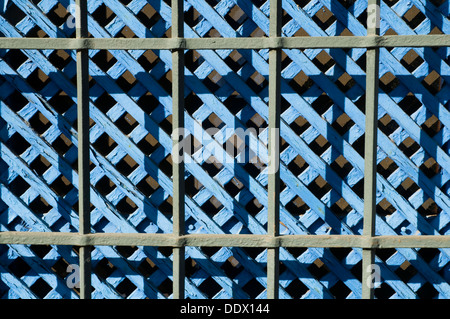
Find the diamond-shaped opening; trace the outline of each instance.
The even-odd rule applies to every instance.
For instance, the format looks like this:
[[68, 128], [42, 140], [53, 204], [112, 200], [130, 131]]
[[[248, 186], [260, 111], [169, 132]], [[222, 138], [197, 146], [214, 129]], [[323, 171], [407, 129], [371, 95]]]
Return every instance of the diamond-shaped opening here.
[[326, 181], [323, 177], [319, 176], [311, 183], [310, 182], [309, 188], [311, 191], [317, 198], [321, 198], [331, 190], [332, 188], [330, 184], [326, 182]]
[[251, 90], [258, 94], [264, 89], [268, 86], [268, 80], [262, 75], [259, 72], [255, 71], [246, 81], [247, 85], [249, 86]]
[[346, 92], [351, 89], [355, 84], [356, 86], [356, 81], [346, 72], [344, 72], [337, 80], [336, 82], [335, 82], [337, 86], [342, 92]]
[[340, 155], [331, 165], [331, 167], [340, 177], [344, 179], [353, 169], [353, 167], [350, 162], [348, 162], [346, 158], [342, 155]]
[[122, 257], [127, 258], [128, 258], [134, 253], [138, 250], [138, 247], [134, 246], [116, 246], [115, 249], [119, 252]]
[[102, 279], [106, 280], [116, 269], [116, 267], [106, 258], [102, 258], [97, 264], [94, 269], [95, 273]]
[[435, 95], [441, 91], [441, 90], [446, 84], [443, 79], [439, 74], [439, 73], [434, 70], [433, 70], [423, 79], [422, 84], [434, 95]]
[[10, 263], [8, 267], [11, 272], [18, 278], [20, 278], [28, 273], [31, 269], [31, 267], [19, 256], [20, 257], [16, 257], [13, 262]]
[[392, 91], [400, 85], [400, 82], [397, 77], [396, 77], [390, 72], [386, 72], [380, 79], [379, 86], [380, 84], [380, 89], [386, 93], [390, 93]]
[[292, 280], [286, 288], [285, 286], [285, 291], [294, 299], [299, 299], [305, 294], [309, 291], [309, 288], [305, 285], [297, 278], [293, 280]]
[[213, 217], [214, 216], [224, 207], [220, 201], [214, 196], [211, 196], [201, 207], [204, 212], [209, 216]]
[[65, 177], [65, 176], [61, 175], [53, 181], [50, 186], [55, 193], [62, 197], [66, 196], [74, 187], [70, 181]]
[[224, 18], [228, 23], [234, 30], [238, 30], [239, 28], [244, 22], [247, 18], [247, 16], [245, 13], [239, 6], [235, 5], [235, 6], [231, 8]]
[[138, 166], [138, 165], [134, 160], [132, 157], [127, 154], [127, 155], [122, 158], [115, 166], [116, 169], [122, 174], [126, 176], [130, 175]]
[[148, 174], [146, 177], [142, 179], [139, 183], [136, 184], [136, 186], [140, 192], [142, 192], [146, 197], [150, 197], [150, 195], [154, 193], [159, 187], [159, 185], [157, 181], [150, 176]]
[[30, 187], [30, 185], [20, 176], [16, 176], [16, 177], [13, 181], [9, 183], [9, 187], [8, 188], [12, 193], [18, 197], [19, 197], [27, 191]]
[[298, 176], [306, 170], [309, 166], [305, 160], [299, 155], [297, 155], [288, 165], [289, 170], [296, 176]]
[[116, 186], [107, 176], [103, 176], [96, 184], [95, 187], [99, 192], [101, 195], [106, 196], [112, 192], [116, 187]]
[[136, 211], [137, 207], [137, 205], [128, 197], [126, 196], [120, 200], [116, 205], [116, 208], [122, 216], [127, 217]]
[[122, 297], [126, 298], [130, 296], [137, 288], [128, 278], [124, 278], [119, 284], [118, 286], [117, 284], [116, 290]]
[[266, 288], [259, 282], [254, 278], [253, 278], [247, 282], [242, 288], [244, 292], [245, 292], [249, 295], [250, 299], [254, 299], [260, 295]]
[[378, 123], [378, 127], [379, 127], [381, 131], [387, 135], [389, 135], [395, 131], [399, 126], [391, 117], [390, 115], [386, 113], [383, 117], [379, 119]]
[[319, 259], [316, 259], [315, 261], [310, 264], [307, 268], [310, 273], [316, 278], [320, 280], [320, 278], [321, 278], [330, 272], [330, 271], [323, 261]]
[[417, 7], [413, 5], [403, 16], [402, 19], [413, 29], [414, 29], [426, 19], [426, 17]]
[[434, 137], [438, 132], [440, 132], [443, 127], [442, 123], [435, 115], [431, 115], [421, 126], [421, 127], [425, 133], [427, 133], [430, 137]]
[[256, 132], [260, 131], [268, 126], [268, 123], [257, 113], [256, 113], [244, 124], [250, 129], [252, 128], [256, 130]]
[[440, 173], [442, 169], [442, 167], [438, 164], [434, 158], [431, 157], [427, 159], [420, 167], [421, 170], [427, 177], [432, 178], [436, 175]]
[[346, 299], [352, 291], [341, 281], [339, 281], [335, 283], [329, 290], [333, 296], [337, 299]]
[[171, 196], [167, 196], [169, 197], [161, 203], [158, 207], [158, 209], [161, 213], [167, 217], [171, 217], [173, 212], [173, 200]]
[[412, 115], [415, 112], [421, 107], [422, 107], [422, 104], [412, 92], [409, 92], [398, 104], [404, 112], [405, 111], [408, 115]]
[[102, 135], [98, 137], [96, 141], [92, 144], [95, 149], [102, 155], [106, 157], [116, 146], [117, 148], [117, 144], [108, 134], [104, 133]]
[[53, 148], [61, 155], [66, 154], [73, 145], [69, 138], [67, 138], [64, 134], [60, 134], [52, 143]]
[[160, 15], [151, 5], [147, 3], [136, 15], [139, 20], [144, 24], [146, 28], [151, 29], [156, 23], [162, 19]]
[[315, 58], [313, 60], [314, 64], [319, 68], [321, 72], [325, 73], [327, 71], [333, 66], [335, 65], [335, 62], [329, 54], [324, 50], [323, 50], [318, 54], [317, 54]]
[[395, 274], [404, 282], [407, 283], [417, 274], [417, 270], [406, 260], [395, 270]]
[[48, 162], [46, 158], [41, 155], [38, 155], [29, 166], [33, 171], [35, 171], [37, 175], [42, 176], [51, 166], [50, 162]]
[[65, 114], [73, 105], [74, 107], [74, 103], [71, 97], [67, 95], [64, 91], [60, 91], [52, 96], [48, 101], [51, 106], [60, 114]]
[[116, 16], [112, 10], [103, 3], [96, 8], [96, 9], [91, 15], [102, 27], [106, 27]]
[[419, 144], [413, 139], [410, 137], [408, 137], [402, 141], [403, 142], [399, 144], [399, 149], [408, 157], [410, 157], [414, 154], [421, 148]]
[[437, 216], [438, 215], [442, 212], [442, 210], [436, 203], [433, 199], [429, 198], [416, 210], [421, 214], [421, 215], [428, 218]]
[[398, 169], [398, 165], [391, 159], [389, 157], [385, 157], [382, 161], [381, 160], [377, 166], [377, 172], [380, 173], [383, 177], [387, 178], [394, 172]]
[[134, 86], [137, 82], [136, 78], [133, 75], [129, 70], [126, 70], [117, 80], [116, 78], [116, 82], [119, 86], [124, 92], [129, 92]]
[[68, 269], [69, 263], [63, 258], [59, 258], [57, 262], [53, 264], [54, 265], [50, 268], [61, 278], [65, 278], [68, 274], [67, 267]]
[[99, 50], [95, 55], [91, 57], [91, 59], [100, 69], [106, 73], [110, 68], [114, 66], [114, 64], [118, 62], [117, 61], [113, 55], [107, 50]]
[[326, 6], [322, 6], [322, 8], [318, 10], [316, 14], [312, 17], [312, 20], [323, 30], [325, 30], [337, 20], [335, 16], [333, 14]]
[[40, 91], [51, 81], [48, 75], [40, 69], [36, 68], [27, 78], [26, 80], [31, 87], [36, 91], [38, 92]]
[[347, 202], [344, 198], [341, 198], [335, 202], [330, 208], [331, 210], [337, 217], [342, 218], [344, 217], [352, 211], [353, 209]]
[[52, 288], [46, 281], [41, 278], [38, 278], [30, 288], [31, 291], [35, 294], [41, 299], [43, 299], [52, 289]]
[[208, 277], [199, 285], [199, 289], [207, 295], [209, 299], [212, 299], [216, 294], [222, 290], [222, 288], [212, 277]]
[[377, 205], [376, 209], [376, 213], [380, 216], [385, 216], [393, 214], [395, 211], [396, 213], [396, 208], [385, 198], [383, 198]]
[[64, 23], [66, 23], [68, 18], [71, 14], [61, 3], [57, 3], [46, 15], [54, 25], [61, 27]]
[[400, 62], [410, 73], [414, 72], [424, 61], [417, 53], [414, 49], [411, 49], [404, 55]]
[[39, 196], [29, 204], [29, 208], [35, 213], [41, 215], [48, 213], [52, 208], [53, 207], [49, 205], [45, 199]]
[[140, 273], [146, 278], [147, 278], [153, 274], [154, 272], [158, 270], [158, 269], [152, 260], [147, 257], [144, 261], [141, 262], [137, 268], [139, 272]]
[[298, 196], [296, 196], [286, 204], [285, 207], [294, 217], [298, 217], [303, 215], [311, 208]]
[[243, 271], [243, 267], [239, 262], [237, 259], [232, 256], [230, 256], [221, 266], [221, 268], [225, 273], [227, 277], [232, 279], [234, 278]]
[[22, 137], [23, 136], [16, 132], [11, 136], [5, 144], [13, 153], [17, 155], [21, 155], [24, 152], [31, 146], [27, 141], [26, 139]]
[[52, 247], [48, 245], [30, 245], [29, 247], [35, 254], [37, 256], [42, 259], [52, 250]]
[[244, 188], [244, 184], [241, 182], [235, 177], [234, 177], [226, 184], [225, 184], [224, 188], [228, 193], [230, 195], [233, 197], [234, 197]]
[[374, 288], [374, 292], [375, 298], [380, 299], [388, 299], [392, 297], [395, 293], [395, 290], [386, 283], [383, 283], [375, 289]]
[[420, 299], [435, 299], [438, 295], [439, 294], [437, 290], [435, 289], [431, 283], [427, 282], [421, 286], [416, 292]]
[[302, 95], [314, 85], [314, 81], [305, 73], [302, 70], [296, 74], [291, 80], [290, 78], [289, 84], [294, 90], [296, 92], [300, 95]]
[[420, 189], [418, 185], [411, 179], [408, 176], [397, 188], [398, 193], [404, 197], [404, 198], [408, 198], [414, 194]]
[[255, 197], [254, 199], [250, 200], [245, 206], [246, 211], [252, 216], [256, 216], [264, 207]]

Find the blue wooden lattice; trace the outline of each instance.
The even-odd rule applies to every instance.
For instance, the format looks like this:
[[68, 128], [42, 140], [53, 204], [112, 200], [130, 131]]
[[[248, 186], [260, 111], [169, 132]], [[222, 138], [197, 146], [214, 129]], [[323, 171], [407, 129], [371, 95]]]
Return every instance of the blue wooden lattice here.
[[[281, 187], [280, 234], [362, 234], [364, 146], [365, 49], [283, 49], [282, 62]], [[188, 50], [185, 54], [185, 126], [192, 134], [193, 161], [186, 163], [186, 228], [188, 233], [223, 234], [266, 234], [267, 217], [267, 178], [268, 64], [268, 49], [254, 50]], [[171, 52], [166, 50], [89, 50], [92, 233], [172, 233], [171, 126]], [[75, 65], [75, 50], [0, 50], [0, 173], [0, 231], [78, 232], [78, 196]], [[449, 47], [432, 48], [380, 48], [380, 75], [376, 235], [450, 235], [450, 190]], [[280, 248], [280, 298], [361, 298], [361, 248]], [[171, 296], [172, 271], [171, 250], [163, 247], [124, 247], [94, 246], [92, 253], [93, 298], [166, 298]], [[265, 298], [267, 249], [186, 247], [186, 298]], [[76, 246], [0, 245], [0, 297], [5, 298], [78, 298], [77, 290], [67, 287], [67, 266], [78, 262]], [[381, 268], [381, 282], [374, 295], [379, 298], [450, 298], [450, 250], [430, 248], [399, 248], [376, 251], [376, 262]], [[266, 37], [269, 32], [269, 0], [185, 0], [185, 37]], [[88, 0], [89, 32], [93, 38], [128, 37], [155, 38], [170, 37], [171, 18], [170, 1], [150, 0]], [[359, 0], [283, 0], [283, 36], [365, 36], [367, 1]], [[0, 37], [74, 37], [75, 29], [69, 25], [71, 1], [37, 0], [9, 0], [0, 18]], [[449, 1], [402, 0], [381, 2], [381, 35], [450, 34]], [[212, 149], [201, 143], [211, 127], [222, 132], [211, 143], [222, 150], [231, 143], [241, 153], [227, 156], [225, 161], [211, 163]], [[258, 136], [249, 135], [244, 148], [238, 148], [232, 132], [236, 129], [254, 128]]]

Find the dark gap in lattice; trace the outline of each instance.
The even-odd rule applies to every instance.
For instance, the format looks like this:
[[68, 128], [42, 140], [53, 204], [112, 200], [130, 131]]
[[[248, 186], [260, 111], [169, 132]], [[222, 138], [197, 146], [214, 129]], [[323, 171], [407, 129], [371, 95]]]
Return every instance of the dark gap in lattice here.
[[17, 70], [20, 66], [28, 60], [28, 57], [20, 50], [11, 50], [11, 49], [6, 52], [2, 58], [13, 70]]
[[255, 216], [263, 209], [263, 205], [255, 198], [254, 199], [248, 202], [245, 206], [246, 211], [252, 216], [254, 217]]
[[341, 219], [345, 217], [346, 215], [352, 211], [352, 207], [342, 198], [341, 198], [333, 204], [330, 208], [334, 215]]
[[34, 284], [30, 286], [30, 290], [35, 294], [41, 299], [43, 299], [52, 289], [50, 285], [44, 280], [40, 277], [34, 282]]
[[438, 293], [438, 292], [433, 286], [430, 282], [425, 282], [427, 283], [422, 284], [420, 288], [416, 292], [420, 300], [421, 299], [434, 299], [437, 297]]
[[74, 104], [74, 102], [71, 97], [67, 95], [64, 91], [60, 91], [52, 96], [48, 101], [52, 108], [60, 114], [63, 114], [69, 110]]
[[413, 267], [409, 261], [405, 260], [394, 272], [403, 282], [407, 283], [418, 273], [416, 269]]
[[143, 23], [146, 28], [151, 29], [158, 21], [162, 19], [158, 12], [149, 4], [146, 4], [136, 15], [139, 20]]
[[411, 179], [408, 177], [396, 188], [397, 192], [405, 198], [409, 198], [411, 196], [419, 190], [420, 190], [419, 186]]
[[5, 104], [9, 107], [11, 108], [11, 110], [17, 113], [18, 112], [29, 103], [27, 99], [18, 91], [14, 91], [14, 92], [4, 99]]
[[434, 115], [433, 115], [427, 119], [421, 126], [421, 129], [427, 134], [431, 137], [435, 136], [442, 128], [442, 122]]
[[32, 128], [40, 135], [44, 133], [47, 129], [51, 127], [51, 124], [48, 119], [43, 116], [38, 110], [28, 121]]
[[54, 180], [50, 186], [55, 193], [62, 197], [66, 196], [74, 187], [68, 179], [62, 175], [61, 175], [56, 179]]
[[410, 92], [403, 98], [401, 102], [397, 104], [409, 115], [411, 115], [419, 109], [422, 105], [422, 103], [415, 96], [415, 95]]
[[213, 195], [201, 206], [202, 210], [209, 216], [212, 217], [216, 215], [224, 207], [220, 201], [214, 196]]
[[61, 155], [65, 154], [73, 145], [73, 144], [64, 134], [60, 134], [52, 143], [53, 148]]
[[33, 251], [35, 255], [42, 259], [43, 258], [52, 250], [52, 247], [48, 245], [30, 245], [29, 248]]
[[125, 196], [116, 204], [116, 208], [119, 213], [125, 218], [126, 218], [137, 210], [137, 206], [129, 197]]
[[253, 278], [247, 282], [242, 288], [244, 292], [245, 292], [249, 295], [250, 299], [254, 299], [259, 295], [265, 290], [265, 288], [261, 283], [256, 280], [256, 278]]
[[388, 299], [395, 294], [395, 290], [386, 283], [384, 281], [383, 283], [375, 289], [374, 290], [374, 294], [375, 298], [380, 299]]
[[331, 124], [334, 129], [342, 136], [350, 130], [355, 124], [351, 118], [345, 113], [342, 113], [336, 120], [336, 121]]
[[421, 58], [413, 48], [406, 53], [400, 61], [403, 66], [411, 73], [413, 73], [424, 61], [422, 57]]
[[306, 131], [311, 125], [303, 116], [299, 116], [289, 125], [292, 130], [298, 135], [300, 135]]
[[335, 65], [335, 62], [329, 54], [324, 50], [322, 50], [319, 54], [318, 53], [314, 59], [313, 58], [313, 63], [319, 68], [322, 73], [324, 73], [330, 69], [331, 67]]
[[50, 11], [46, 13], [47, 18], [55, 25], [58, 26], [62, 26], [67, 20], [71, 13], [67, 11], [67, 10], [61, 3], [57, 3]]
[[137, 288], [129, 279], [125, 277], [121, 282], [117, 285], [116, 290], [121, 296], [125, 298], [132, 294]]
[[431, 178], [440, 173], [442, 169], [440, 165], [437, 163], [435, 159], [431, 158], [428, 158], [420, 167], [421, 171], [428, 177]]
[[148, 197], [156, 191], [159, 186], [155, 179], [154, 180], [151, 176], [147, 176], [147, 177], [142, 179], [139, 183], [136, 184], [136, 186], [140, 192], [141, 192], [146, 196]]
[[103, 3], [101, 5], [100, 4], [92, 14], [91, 12], [91, 16], [103, 27], [107, 26], [115, 17], [115, 16], [114, 12]]
[[222, 290], [222, 287], [211, 277], [207, 277], [198, 287], [199, 289], [207, 295], [209, 299], [212, 299], [216, 294]]
[[95, 55], [91, 57], [91, 59], [100, 69], [106, 73], [117, 61], [115, 58], [109, 51], [105, 50], [99, 50]]
[[65, 278], [66, 277], [68, 273], [67, 271], [69, 264], [64, 258], [59, 258], [53, 265], [51, 268], [55, 273], [55, 274], [61, 278]]
[[351, 291], [342, 281], [338, 281], [330, 288], [328, 289], [335, 298], [336, 299], [346, 299], [351, 292]]
[[295, 278], [285, 287], [285, 291], [294, 299], [299, 299], [305, 294], [309, 291], [309, 288], [305, 285], [297, 278]]
[[376, 211], [377, 215], [386, 217], [387, 216], [391, 215], [396, 212], [396, 210], [394, 206], [385, 198], [384, 198], [377, 204]]
[[20, 278], [28, 273], [31, 269], [31, 267], [19, 256], [18, 255], [8, 266], [8, 268], [12, 273], [14, 275], [18, 278]]
[[5, 12], [4, 11], [3, 15], [7, 20], [10, 24], [14, 26], [21, 21], [26, 17], [26, 14], [18, 7], [11, 1], [8, 5]]
[[92, 144], [92, 145], [100, 154], [106, 157], [117, 145], [117, 144], [114, 140], [110, 138], [108, 134], [104, 133]]
[[106, 176], [103, 176], [95, 185], [96, 188], [99, 192], [101, 194], [104, 196], [106, 196], [113, 191], [116, 187], [114, 183]]
[[26, 82], [36, 91], [38, 92], [42, 90], [49, 82], [50, 84], [50, 78], [41, 70], [37, 68], [27, 77]]
[[310, 273], [317, 279], [320, 280], [322, 277], [330, 272], [329, 268], [324, 263], [321, 259], [316, 259], [315, 261], [310, 264], [307, 268]]
[[128, 258], [134, 253], [138, 250], [138, 247], [134, 246], [116, 246], [115, 249], [119, 252], [122, 257], [127, 258]]
[[196, 261], [190, 257], [187, 257], [185, 260], [185, 274], [187, 278], [189, 278], [195, 274], [200, 268], [200, 267]]
[[420, 25], [426, 18], [426, 17], [414, 4], [402, 17], [403, 20], [413, 29], [414, 29]]
[[302, 71], [301, 71], [291, 80], [290, 80], [289, 84], [294, 90], [296, 92], [300, 95], [302, 95], [314, 85], [314, 81], [307, 75]]
[[151, 259], [147, 257], [144, 261], [141, 262], [137, 268], [138, 271], [146, 278], [147, 278], [153, 274], [154, 272], [158, 270], [158, 269], [154, 263]]
[[426, 89], [427, 88], [433, 95], [435, 95], [441, 91], [441, 90], [445, 85], [445, 83], [442, 77], [434, 70], [433, 70], [423, 79], [422, 83]]
[[288, 210], [291, 215], [295, 217], [298, 217], [304, 215], [310, 208], [300, 197], [296, 196], [294, 198], [285, 205], [286, 210]]
[[9, 183], [8, 188], [12, 193], [18, 197], [19, 197], [24, 193], [30, 188], [30, 185], [20, 176], [16, 176], [13, 181]]
[[133, 159], [131, 156], [127, 155], [121, 159], [115, 166], [115, 167], [121, 174], [126, 176], [130, 175], [133, 171], [138, 165]]
[[411, 138], [409, 137], [408, 137], [401, 142], [403, 143], [400, 143], [399, 148], [407, 157], [411, 157], [414, 154], [421, 148], [420, 145]]
[[429, 218], [430, 217], [434, 217], [441, 213], [442, 209], [437, 205], [433, 199], [429, 198], [417, 209], [418, 213], [425, 217]]
[[387, 135], [389, 135], [399, 128], [399, 125], [393, 120], [392, 119], [390, 115], [386, 113], [383, 117], [379, 119], [378, 124], [379, 129], [384, 133]]
[[224, 18], [233, 29], [237, 31], [247, 18], [247, 16], [244, 12], [239, 6], [235, 5], [234, 7], [230, 9], [228, 13], [224, 16]]
[[400, 85], [400, 81], [390, 72], [386, 72], [380, 79], [379, 83], [380, 89], [386, 93], [390, 93], [392, 91]]
[[131, 90], [136, 83], [136, 79], [135, 78], [131, 73], [131, 72], [127, 70], [115, 81], [118, 86], [125, 92], [127, 92]]
[[101, 278], [101, 279], [106, 280], [116, 269], [116, 267], [106, 258], [102, 258], [97, 264], [94, 269], [95, 274]]
[[233, 279], [242, 272], [243, 268], [243, 267], [239, 262], [237, 259], [232, 256], [231, 256], [221, 265], [221, 269], [224, 271], [228, 278]]
[[41, 155], [38, 155], [29, 165], [29, 166], [36, 174], [40, 176], [44, 174], [47, 170], [47, 169], [51, 167], [51, 165], [46, 159], [46, 158]]
[[330, 26], [337, 20], [336, 18], [330, 10], [324, 5], [323, 4], [322, 9], [318, 10], [316, 14], [312, 17], [312, 19], [321, 29], [325, 30]]
[[14, 133], [8, 140], [5, 144], [14, 154], [19, 155], [20, 155], [31, 146], [19, 133]]

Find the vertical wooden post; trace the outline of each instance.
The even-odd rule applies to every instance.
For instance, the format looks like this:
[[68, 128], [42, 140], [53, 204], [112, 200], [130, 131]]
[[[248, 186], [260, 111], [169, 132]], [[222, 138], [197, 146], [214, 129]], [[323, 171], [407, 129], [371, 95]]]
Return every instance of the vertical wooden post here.
[[[280, 171], [279, 167], [280, 155], [279, 151], [280, 129], [280, 105], [281, 93], [280, 89], [281, 83], [281, 48], [270, 48], [269, 55], [269, 115], [268, 119], [269, 135], [268, 149], [269, 154], [268, 181], [268, 235], [275, 236], [279, 236], [279, 216], [280, 194]], [[279, 246], [272, 248], [268, 248], [267, 257], [267, 298], [272, 299], [277, 299], [279, 294]], [[270, 37], [275, 39], [281, 37], [281, 0], [270, 0]]]
[[[172, 98], [173, 104], [172, 121], [173, 137], [172, 135], [174, 149], [182, 142], [183, 136], [179, 134], [184, 127], [184, 49], [175, 49], [172, 53]], [[177, 152], [172, 152], [172, 156], [176, 158], [172, 161], [173, 169], [173, 231], [174, 235], [179, 236], [183, 235], [185, 231], [185, 196], [184, 163], [183, 158], [179, 158], [178, 149]], [[173, 299], [184, 299], [185, 263], [185, 247], [173, 247]], [[184, 37], [183, 19], [184, 9], [183, 11], [184, 0], [172, 0], [172, 38], [180, 39]]]
[[[79, 202], [79, 232], [81, 235], [90, 233], [90, 176], [89, 137], [89, 88], [88, 49], [77, 49], [77, 114], [78, 150]], [[91, 299], [91, 265], [90, 246], [82, 246], [79, 251], [80, 273], [80, 299]], [[76, 38], [88, 38], [87, 12], [87, 0], [76, 0]]]
[[[375, 236], [376, 197], [377, 160], [377, 135], [378, 113], [378, 98], [379, 76], [379, 48], [368, 48], [366, 54], [366, 105], [365, 114], [366, 118], [365, 135], [365, 158], [364, 185], [364, 212], [363, 235], [369, 237]], [[369, 285], [371, 273], [371, 266], [374, 262], [374, 249], [363, 249], [363, 254], [362, 269], [363, 273], [362, 278], [362, 299], [374, 299], [374, 291], [373, 286]], [[368, 0], [367, 36], [379, 35], [379, 30], [380, 0]]]

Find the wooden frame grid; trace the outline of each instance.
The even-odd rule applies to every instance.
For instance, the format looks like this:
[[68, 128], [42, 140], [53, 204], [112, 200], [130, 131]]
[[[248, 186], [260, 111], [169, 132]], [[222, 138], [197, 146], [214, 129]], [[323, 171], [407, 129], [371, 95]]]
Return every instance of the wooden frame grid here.
[[[80, 246], [80, 264], [81, 274], [80, 297], [87, 299], [91, 296], [90, 267], [90, 248], [95, 245], [118, 246], [136, 245], [149, 246], [168, 246], [173, 248], [173, 298], [184, 298], [185, 271], [184, 266], [185, 246], [216, 247], [256, 247], [268, 249], [267, 266], [267, 298], [278, 299], [279, 281], [279, 247], [342, 247], [363, 248], [363, 283], [367, 281], [369, 274], [364, 269], [373, 264], [375, 248], [450, 248], [450, 236], [375, 236], [377, 130], [379, 50], [383, 47], [429, 47], [450, 46], [450, 35], [380, 36], [378, 26], [368, 27], [366, 37], [321, 37], [287, 38], [281, 36], [282, 0], [270, 0], [270, 34], [268, 38], [184, 38], [183, 22], [183, 10], [184, 0], [172, 0], [172, 37], [167, 39], [110, 39], [88, 38], [86, 0], [77, 0], [77, 25], [76, 38], [70, 39], [48, 38], [1, 38], [0, 48], [15, 49], [77, 49], [78, 152], [79, 192], [79, 233], [0, 232], [0, 244], [12, 244], [71, 245]], [[269, 48], [269, 134], [275, 134], [269, 137], [269, 161], [279, 165], [279, 153], [276, 146], [279, 136], [274, 133], [280, 130], [280, 103], [281, 53], [283, 49], [328, 48], [367, 48], [366, 72], [366, 111], [364, 205], [364, 218], [363, 235], [280, 235], [279, 228], [280, 173], [278, 168], [269, 174], [268, 183], [269, 204], [268, 209], [268, 229], [266, 235], [215, 235], [185, 234], [184, 224], [185, 212], [184, 166], [182, 162], [173, 164], [173, 234], [140, 234], [90, 233], [89, 126], [88, 51], [96, 49], [165, 49], [172, 50], [173, 75], [172, 82], [173, 116], [173, 129], [184, 128], [184, 49], [258, 49]], [[363, 285], [362, 298], [374, 299], [373, 288]], [[379, 10], [380, 0], [368, 0], [369, 7]], [[173, 142], [178, 143], [180, 138], [173, 135]]]

